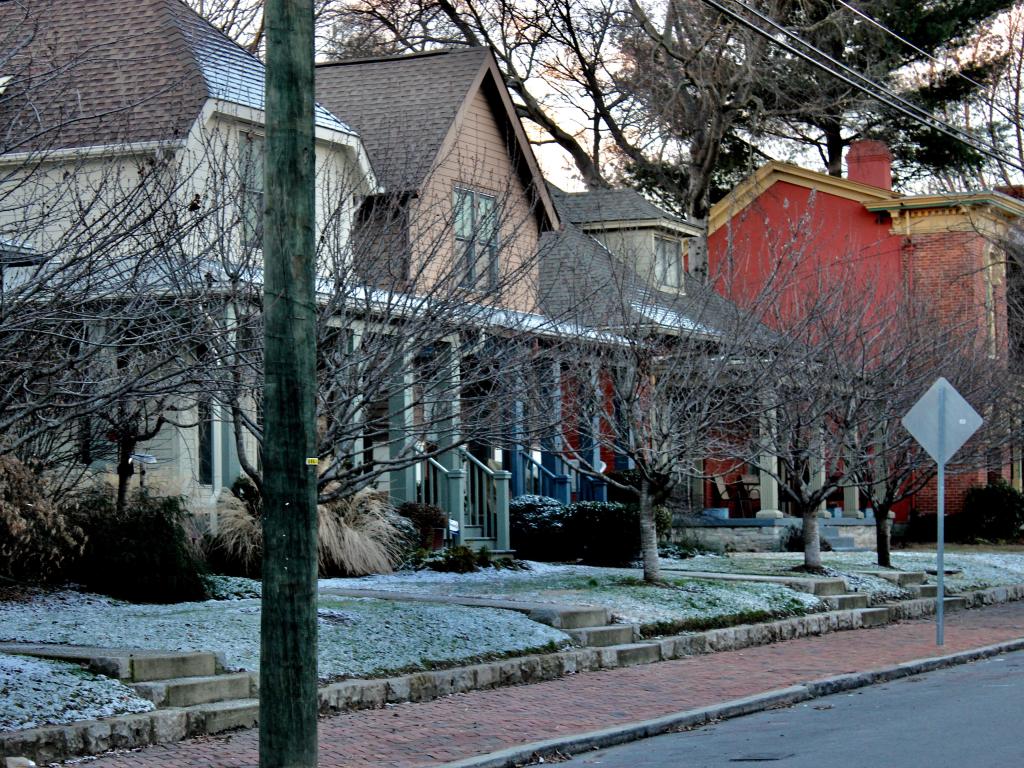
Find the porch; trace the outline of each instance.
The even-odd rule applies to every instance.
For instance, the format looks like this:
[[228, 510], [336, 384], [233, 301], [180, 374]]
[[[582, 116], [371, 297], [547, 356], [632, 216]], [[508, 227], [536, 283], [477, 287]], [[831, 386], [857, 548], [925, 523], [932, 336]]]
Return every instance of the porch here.
[[509, 500], [525, 494], [548, 496], [565, 505], [582, 500], [607, 501], [607, 483], [599, 478], [592, 478], [581, 472], [567, 459], [555, 453], [518, 448], [507, 450], [476, 446], [448, 450], [436, 456], [426, 456], [410, 466], [390, 473], [389, 490], [394, 505], [410, 501], [436, 506], [444, 511], [450, 523], [446, 538], [450, 543], [466, 545], [476, 550], [487, 548], [492, 554], [510, 556], [514, 553], [514, 545], [509, 536]]

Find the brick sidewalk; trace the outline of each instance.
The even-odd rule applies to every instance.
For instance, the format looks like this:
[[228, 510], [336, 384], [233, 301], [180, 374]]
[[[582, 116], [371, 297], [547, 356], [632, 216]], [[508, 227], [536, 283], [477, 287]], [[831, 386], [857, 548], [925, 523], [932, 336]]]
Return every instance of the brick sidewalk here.
[[[934, 621], [917, 621], [793, 640], [783, 643], [616, 670], [584, 673], [542, 683], [460, 694], [426, 703], [394, 705], [383, 709], [340, 714], [322, 719], [320, 725], [320, 767], [325, 768], [357, 768], [370, 767], [414, 768], [430, 766], [530, 742], [644, 720], [835, 675], [884, 667], [912, 660], [957, 652], [1024, 637], [1024, 601], [948, 615], [943, 649], [935, 648]], [[247, 731], [224, 737], [210, 737], [101, 758], [90, 764], [100, 768], [256, 768], [256, 731]]]

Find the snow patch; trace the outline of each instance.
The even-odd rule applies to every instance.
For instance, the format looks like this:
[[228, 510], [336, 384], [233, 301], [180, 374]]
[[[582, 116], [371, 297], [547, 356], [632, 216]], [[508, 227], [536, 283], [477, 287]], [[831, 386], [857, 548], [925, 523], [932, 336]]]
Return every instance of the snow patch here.
[[91, 673], [72, 663], [0, 653], [0, 732], [69, 723], [121, 714], [147, 712], [155, 708], [153, 703], [137, 696], [133, 690], [119, 681]]

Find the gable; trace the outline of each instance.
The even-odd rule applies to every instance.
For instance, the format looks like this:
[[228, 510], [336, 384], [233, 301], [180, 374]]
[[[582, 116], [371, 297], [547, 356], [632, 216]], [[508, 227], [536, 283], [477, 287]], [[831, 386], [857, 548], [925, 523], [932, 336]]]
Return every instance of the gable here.
[[770, 162], [760, 168], [736, 187], [724, 198], [712, 207], [708, 222], [708, 232], [709, 236], [750, 207], [776, 184], [782, 182], [841, 199], [864, 203], [890, 200], [900, 197], [897, 193], [846, 179], [816, 172], [786, 163]]

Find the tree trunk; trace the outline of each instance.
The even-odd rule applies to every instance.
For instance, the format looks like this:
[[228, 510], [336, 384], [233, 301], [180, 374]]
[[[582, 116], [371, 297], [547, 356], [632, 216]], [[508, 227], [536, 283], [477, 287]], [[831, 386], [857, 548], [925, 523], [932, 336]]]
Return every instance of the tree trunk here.
[[660, 573], [657, 533], [653, 500], [648, 480], [642, 480], [639, 494], [640, 512], [641, 546], [644, 575], [644, 581], [651, 583], [661, 582]]
[[316, 370], [316, 338], [313, 77], [313, 12], [311, 0], [267, 0], [265, 16], [267, 26], [264, 285], [265, 324], [263, 521], [264, 551], [261, 629], [259, 755], [260, 768], [314, 768], [317, 764], [317, 487], [315, 404]]
[[842, 177], [843, 150], [845, 145], [842, 138], [842, 124], [837, 120], [827, 120], [822, 128], [825, 135], [827, 171], [830, 176]]
[[817, 570], [822, 568], [819, 533], [817, 506], [803, 512], [804, 567], [809, 570]]
[[135, 440], [125, 437], [118, 437], [118, 454], [117, 475], [118, 479], [116, 503], [116, 511], [119, 516], [123, 514], [126, 508], [127, 498], [131, 478], [133, 474], [133, 467], [130, 460], [135, 446]]
[[891, 568], [891, 526], [888, 516], [888, 508], [884, 509], [875, 509], [875, 516], [877, 564], [882, 567]]

